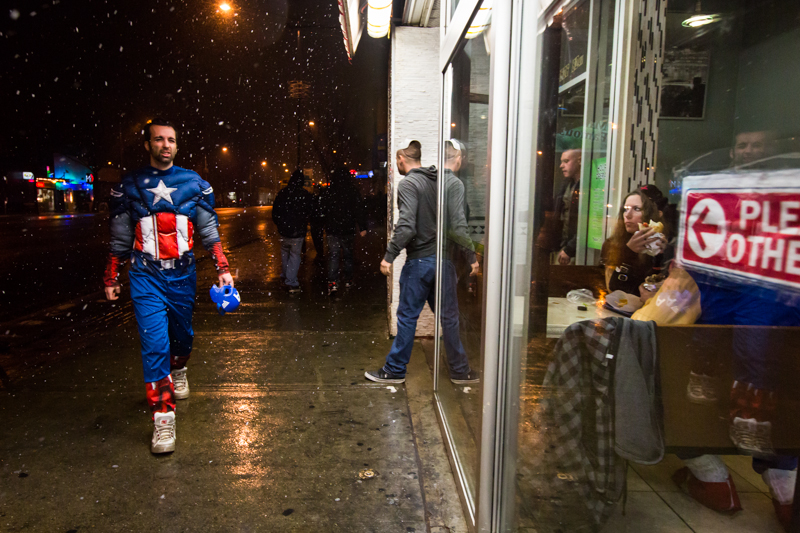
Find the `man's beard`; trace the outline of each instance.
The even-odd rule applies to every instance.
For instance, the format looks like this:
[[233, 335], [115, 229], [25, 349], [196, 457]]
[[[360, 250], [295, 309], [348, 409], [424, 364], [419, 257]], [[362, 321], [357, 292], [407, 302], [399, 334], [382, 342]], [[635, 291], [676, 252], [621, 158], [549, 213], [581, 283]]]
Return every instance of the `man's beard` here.
[[172, 150], [169, 154], [162, 154], [162, 151], [151, 152], [151, 155], [155, 161], [157, 161], [163, 164], [169, 164], [173, 162], [177, 151]]

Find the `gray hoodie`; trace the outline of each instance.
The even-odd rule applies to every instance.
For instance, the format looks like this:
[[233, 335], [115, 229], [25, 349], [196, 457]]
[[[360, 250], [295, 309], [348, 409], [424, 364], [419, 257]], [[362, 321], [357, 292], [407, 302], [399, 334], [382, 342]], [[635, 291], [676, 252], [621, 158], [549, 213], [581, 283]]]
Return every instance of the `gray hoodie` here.
[[[391, 264], [405, 247], [408, 259], [421, 258], [436, 254], [437, 204], [437, 171], [436, 166], [414, 168], [398, 183], [398, 201], [399, 215], [392, 238], [388, 245], [384, 259]], [[449, 228], [448, 234], [454, 233], [459, 237], [455, 240], [468, 248], [473, 263], [475, 259], [471, 242], [467, 236], [467, 226], [464, 214], [464, 186], [452, 173], [445, 173], [444, 178], [448, 202]]]

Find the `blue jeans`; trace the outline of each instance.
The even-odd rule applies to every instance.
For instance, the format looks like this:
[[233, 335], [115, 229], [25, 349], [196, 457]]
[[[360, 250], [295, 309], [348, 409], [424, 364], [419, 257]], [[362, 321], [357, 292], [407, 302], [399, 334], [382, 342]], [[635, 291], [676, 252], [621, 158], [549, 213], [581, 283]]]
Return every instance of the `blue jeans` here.
[[301, 253], [302, 245], [304, 241], [304, 237], [290, 238], [281, 237], [281, 257], [282, 261], [281, 268], [281, 277], [286, 285], [294, 287], [299, 286], [297, 275], [299, 270], [301, 259]]
[[[407, 260], [402, 270], [400, 278], [400, 300], [397, 312], [397, 334], [382, 370], [391, 374], [402, 376], [406, 375], [406, 367], [409, 362], [415, 336], [417, 321], [426, 301], [435, 310], [436, 285], [435, 281], [436, 255]], [[470, 370], [468, 360], [459, 336], [459, 314], [456, 293], [457, 277], [455, 267], [450, 261], [445, 261], [443, 268], [443, 292], [445, 296], [441, 312], [441, 323], [447, 359], [451, 377], [457, 379], [466, 377]]]
[[328, 257], [328, 267], [327, 278], [329, 282], [337, 282], [339, 279], [339, 268], [341, 263], [344, 280], [349, 282], [353, 277], [353, 247], [354, 235], [332, 235], [328, 234], [327, 239], [329, 256]]

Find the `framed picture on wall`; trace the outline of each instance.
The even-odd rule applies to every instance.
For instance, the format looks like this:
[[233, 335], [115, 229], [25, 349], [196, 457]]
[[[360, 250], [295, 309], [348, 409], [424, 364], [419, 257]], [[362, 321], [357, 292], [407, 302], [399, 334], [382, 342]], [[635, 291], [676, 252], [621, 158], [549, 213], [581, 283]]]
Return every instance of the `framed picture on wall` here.
[[662, 68], [662, 86], [660, 102], [660, 118], [691, 119], [703, 119], [704, 115], [710, 60], [710, 52], [706, 50], [700, 50], [685, 48], [673, 48], [665, 50]]

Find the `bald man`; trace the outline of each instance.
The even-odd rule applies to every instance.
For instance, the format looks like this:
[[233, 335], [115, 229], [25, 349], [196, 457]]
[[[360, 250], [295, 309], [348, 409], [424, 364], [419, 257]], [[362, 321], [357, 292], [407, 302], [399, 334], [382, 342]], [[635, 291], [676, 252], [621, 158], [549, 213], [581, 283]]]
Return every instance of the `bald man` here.
[[560, 168], [565, 179], [555, 198], [555, 210], [557, 219], [561, 225], [561, 230], [559, 250], [557, 258], [558, 264], [567, 265], [571, 263], [576, 254], [576, 242], [580, 194], [581, 154], [581, 149], [571, 149], [563, 152], [561, 158]]

